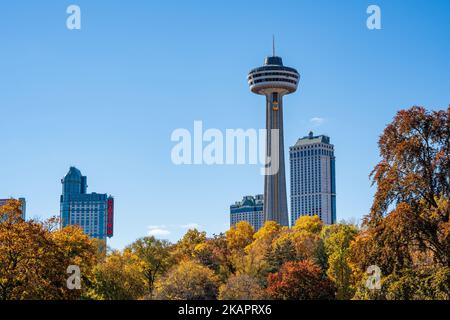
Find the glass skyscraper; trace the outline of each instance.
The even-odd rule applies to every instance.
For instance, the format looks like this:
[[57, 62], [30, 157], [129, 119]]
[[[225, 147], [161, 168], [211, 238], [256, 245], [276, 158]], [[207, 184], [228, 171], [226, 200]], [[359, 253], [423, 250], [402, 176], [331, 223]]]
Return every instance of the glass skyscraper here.
[[77, 225], [81, 227], [85, 233], [91, 237], [106, 241], [106, 237], [113, 237], [113, 231], [114, 199], [106, 194], [87, 193], [87, 177], [82, 175], [80, 171], [72, 166], [66, 176], [61, 180], [62, 184], [62, 193], [60, 201], [60, 209], [61, 223], [63, 227], [70, 225]]
[[258, 195], [254, 196], [245, 196], [242, 201], [238, 201], [233, 205], [230, 206], [230, 226], [234, 226], [241, 221], [246, 221], [250, 223], [256, 231], [260, 229], [263, 225], [265, 221], [265, 218], [263, 208], [264, 203], [263, 199], [263, 195]]
[[314, 136], [311, 131], [309, 135], [299, 139], [295, 145], [290, 148], [291, 215], [291, 224], [293, 225], [300, 216], [307, 215], [318, 215], [325, 224], [332, 224], [336, 222], [335, 162], [334, 147], [330, 142], [330, 138], [324, 135]]

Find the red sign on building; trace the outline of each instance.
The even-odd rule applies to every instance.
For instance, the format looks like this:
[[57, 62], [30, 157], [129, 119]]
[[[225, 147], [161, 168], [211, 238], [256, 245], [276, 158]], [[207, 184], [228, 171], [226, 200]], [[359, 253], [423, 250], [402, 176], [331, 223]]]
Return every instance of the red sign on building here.
[[108, 237], [112, 237], [113, 235], [113, 229], [114, 211], [114, 199], [110, 197], [107, 201], [107, 235]]

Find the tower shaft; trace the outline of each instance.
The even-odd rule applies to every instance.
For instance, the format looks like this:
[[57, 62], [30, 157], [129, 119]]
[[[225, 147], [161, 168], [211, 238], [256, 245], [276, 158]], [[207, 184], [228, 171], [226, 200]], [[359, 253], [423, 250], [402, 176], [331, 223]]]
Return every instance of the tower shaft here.
[[296, 69], [284, 66], [281, 57], [276, 57], [273, 51], [273, 56], [266, 58], [263, 66], [251, 70], [248, 75], [248, 83], [252, 92], [266, 97], [266, 150], [265, 154], [266, 158], [266, 168], [264, 186], [264, 209], [263, 207], [265, 221], [274, 221], [283, 226], [289, 226], [287, 203], [284, 150], [283, 105], [283, 96], [295, 92], [297, 89], [300, 75]]
[[[266, 94], [266, 163], [274, 169], [270, 174], [265, 174], [264, 191], [264, 215], [266, 221], [274, 221], [283, 226], [289, 226], [288, 217], [285, 172], [284, 149], [283, 116], [283, 106], [281, 93], [276, 92]], [[278, 130], [278, 135], [273, 135], [273, 129]], [[279, 163], [274, 163], [275, 160]]]

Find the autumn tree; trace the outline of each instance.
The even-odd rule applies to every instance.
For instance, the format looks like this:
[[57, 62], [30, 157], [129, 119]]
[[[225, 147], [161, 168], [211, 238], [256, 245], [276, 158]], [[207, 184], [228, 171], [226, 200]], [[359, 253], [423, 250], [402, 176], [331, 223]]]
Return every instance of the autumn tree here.
[[[370, 215], [367, 219], [367, 226], [374, 228], [380, 228], [380, 233], [375, 233], [375, 241], [386, 240], [384, 232], [389, 233], [389, 238], [396, 241], [389, 242], [395, 247], [391, 251], [410, 252], [412, 244], [419, 249], [432, 251], [435, 262], [450, 267], [450, 226], [449, 221], [450, 209], [449, 205], [450, 189], [450, 107], [446, 110], [428, 112], [422, 107], [412, 107], [411, 109], [399, 111], [391, 124], [387, 126], [379, 141], [381, 161], [377, 164], [372, 173], [373, 181], [376, 185], [377, 189]], [[396, 262], [403, 263], [405, 267], [412, 262], [410, 256]]]
[[323, 223], [320, 218], [316, 215], [312, 216], [308, 216], [306, 215], [300, 217], [296, 220], [294, 225], [292, 229], [296, 232], [307, 232], [311, 234], [320, 234], [321, 231], [323, 227]]
[[146, 278], [144, 274], [145, 263], [135, 254], [130, 249], [126, 249], [122, 252], [115, 250], [110, 253], [103, 262], [98, 264], [94, 269], [94, 274], [88, 295], [88, 298], [104, 300], [134, 300], [143, 298], [147, 290]]
[[272, 249], [272, 242], [279, 236], [283, 229], [280, 225], [273, 221], [267, 221], [262, 228], [261, 228], [253, 235], [254, 241], [246, 247], [244, 253], [233, 253], [233, 261], [237, 274], [247, 274], [254, 277], [260, 281], [260, 283], [264, 285], [267, 279], [267, 276], [270, 271], [270, 266], [267, 257]]
[[323, 223], [318, 216], [301, 216], [296, 222], [292, 229], [283, 228], [278, 232], [277, 236], [273, 238], [271, 248], [266, 255], [266, 259], [269, 265], [270, 272], [277, 272], [284, 263], [291, 261], [311, 260], [320, 267], [325, 270], [327, 266], [327, 259], [321, 235], [321, 231], [323, 228]]
[[253, 242], [253, 236], [255, 232], [251, 224], [246, 221], [240, 221], [234, 226], [233, 226], [225, 233], [228, 247], [230, 251], [242, 251], [249, 245]]
[[178, 241], [175, 247], [174, 253], [177, 260], [188, 259], [192, 258], [194, 254], [196, 246], [202, 243], [205, 243], [207, 238], [206, 236], [206, 232], [201, 232], [194, 228], [187, 231], [183, 238]]
[[327, 262], [324, 250], [323, 242], [320, 235], [323, 227], [323, 222], [317, 215], [311, 216], [305, 216], [300, 217], [295, 223], [292, 229], [291, 238], [296, 250], [297, 260], [310, 260], [325, 270]]
[[218, 291], [218, 280], [213, 271], [206, 267], [193, 261], [185, 260], [172, 268], [163, 278], [158, 281], [155, 295], [156, 299], [165, 300], [209, 300], [216, 299]]
[[[92, 271], [97, 262], [103, 257], [99, 250], [99, 242], [85, 234], [81, 228], [77, 226], [68, 226], [64, 228], [59, 228], [50, 232], [46, 232], [53, 247], [46, 247], [46, 253], [47, 257], [52, 257], [51, 264], [46, 266], [44, 274], [46, 278], [51, 280], [52, 285], [47, 289], [47, 293], [53, 292], [53, 299], [80, 299], [86, 294], [89, 284], [92, 278]], [[69, 275], [67, 272], [69, 266], [74, 266], [78, 267], [80, 271], [81, 289], [79, 290], [67, 289], [67, 279]]]
[[[450, 109], [430, 112], [421, 107], [413, 107], [407, 110], [400, 110], [391, 123], [387, 126], [379, 140], [379, 146], [381, 159], [373, 171], [371, 176], [377, 188], [370, 214], [365, 217], [362, 229], [351, 245], [351, 259], [354, 266], [354, 274], [359, 276], [362, 282], [357, 291], [356, 298], [373, 298], [365, 289], [363, 285], [366, 267], [376, 264], [382, 271], [382, 289], [374, 297], [383, 299], [400, 298], [408, 299], [414, 296], [408, 292], [416, 291], [427, 292], [419, 288], [419, 283], [432, 282], [433, 274], [445, 274], [450, 262], [450, 227], [449, 220], [450, 208], [449, 204], [450, 188]], [[440, 289], [433, 293], [428, 291], [429, 297], [439, 296]]]
[[386, 275], [380, 278], [381, 289], [375, 290], [368, 288], [363, 282], [358, 284], [356, 288], [356, 292], [353, 298], [355, 300], [446, 300], [450, 300], [450, 268], [438, 266], [430, 266], [423, 268], [412, 268], [404, 269], [399, 272]]
[[292, 231], [288, 229], [283, 229], [285, 230], [281, 231], [279, 236], [275, 238], [272, 242], [271, 249], [267, 251], [266, 256], [268, 267], [268, 271], [273, 273], [278, 271], [284, 263], [291, 261], [299, 261], [293, 238], [293, 234]]
[[285, 300], [303, 300], [334, 299], [335, 295], [335, 289], [332, 282], [326, 277], [320, 268], [309, 260], [303, 260], [305, 261], [293, 262], [288, 262], [283, 265], [279, 272], [270, 274], [268, 280], [268, 284], [267, 291], [270, 297], [274, 299]]
[[23, 222], [22, 215], [22, 206], [20, 201], [15, 199], [11, 199], [7, 201], [4, 205], [0, 206], [0, 222], [6, 222], [10, 224], [12, 223]]
[[328, 277], [333, 281], [337, 289], [336, 298], [342, 300], [351, 299], [355, 293], [354, 284], [355, 280], [353, 276], [353, 272], [350, 259], [351, 257], [350, 246], [358, 232], [356, 226], [343, 223], [324, 227], [321, 234], [324, 244], [328, 264], [327, 273]]
[[221, 286], [219, 290], [219, 300], [261, 300], [266, 298], [265, 290], [263, 289], [255, 278], [245, 274], [235, 275], [230, 276], [226, 283]]
[[[52, 219], [43, 223], [34, 221], [25, 221], [20, 218], [20, 201], [12, 200], [0, 208], [0, 217], [3, 221], [0, 225], [0, 299], [4, 300], [13, 299], [77, 299], [81, 298], [85, 291], [90, 278], [91, 270], [97, 259], [97, 249], [94, 242], [77, 227], [53, 228], [56, 220]], [[81, 289], [70, 290], [66, 284], [69, 277], [67, 271], [68, 267], [73, 265], [79, 267], [81, 274]]]
[[413, 269], [405, 270], [401, 275], [397, 274], [390, 275], [384, 279], [383, 284], [386, 299], [391, 300], [446, 300], [446, 301], [450, 300], [450, 268], [446, 267], [436, 267], [418, 269]]
[[128, 249], [140, 259], [143, 273], [146, 280], [147, 288], [147, 296], [150, 300], [153, 296], [155, 281], [166, 272], [171, 265], [172, 259], [170, 250], [172, 245], [167, 241], [163, 240], [159, 240], [152, 236], [139, 239], [130, 245]]
[[215, 235], [204, 242], [197, 245], [194, 250], [194, 260], [199, 263], [211, 269], [218, 275], [219, 279], [223, 282], [234, 272], [234, 267], [231, 259], [232, 255], [227, 243], [226, 235], [222, 233], [218, 235]]
[[21, 214], [21, 205], [19, 201], [15, 200], [10, 200], [5, 205], [0, 207], [0, 218], [3, 222], [0, 223], [0, 299], [3, 300], [31, 298], [38, 295], [40, 290], [35, 287], [45, 283], [41, 276], [44, 270], [42, 262], [46, 261], [44, 256], [45, 252], [41, 248], [48, 248], [45, 231], [40, 224], [31, 222], [27, 223], [20, 218]]

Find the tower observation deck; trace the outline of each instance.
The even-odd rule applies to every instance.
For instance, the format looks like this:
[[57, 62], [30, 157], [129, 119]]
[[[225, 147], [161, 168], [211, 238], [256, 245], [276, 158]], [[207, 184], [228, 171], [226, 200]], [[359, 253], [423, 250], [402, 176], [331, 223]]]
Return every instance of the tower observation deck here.
[[[281, 57], [275, 56], [275, 51], [273, 56], [266, 58], [263, 66], [251, 70], [248, 75], [247, 79], [251, 91], [256, 94], [263, 95], [266, 97], [266, 150], [265, 154], [266, 158], [266, 163], [278, 169], [271, 173], [266, 172], [264, 184], [264, 213], [265, 221], [275, 221], [283, 226], [289, 226], [287, 203], [284, 151], [283, 116], [283, 96], [295, 92], [297, 88], [300, 76], [296, 69], [284, 66]], [[278, 141], [272, 141], [272, 133], [273, 128], [278, 130]], [[278, 166], [272, 164], [274, 159], [278, 159]], [[274, 152], [279, 154], [272, 154]]]

